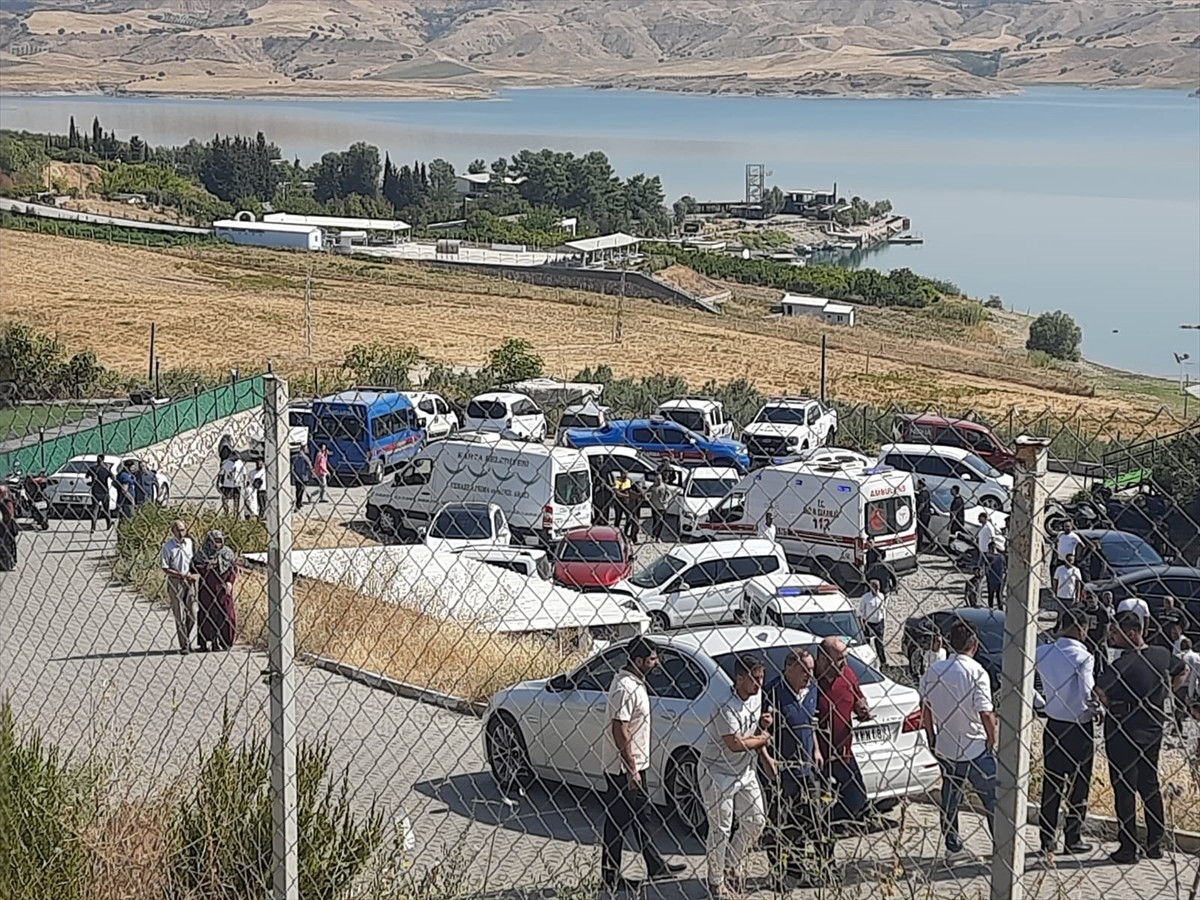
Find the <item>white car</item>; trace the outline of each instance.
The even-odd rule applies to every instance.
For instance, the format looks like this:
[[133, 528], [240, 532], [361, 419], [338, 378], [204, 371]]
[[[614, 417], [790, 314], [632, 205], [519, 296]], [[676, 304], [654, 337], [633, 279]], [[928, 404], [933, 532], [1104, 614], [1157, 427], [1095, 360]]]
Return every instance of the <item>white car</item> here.
[[776, 397], [767, 401], [743, 431], [741, 439], [755, 460], [767, 460], [779, 458], [801, 451], [834, 444], [838, 427], [837, 411], [823, 406], [819, 400], [806, 397]]
[[476, 503], [455, 503], [442, 506], [434, 516], [423, 538], [423, 542], [429, 549], [454, 552], [507, 546], [511, 544], [511, 531], [503, 512], [496, 504]]
[[610, 594], [630, 596], [627, 607], [644, 611], [649, 615], [652, 630], [661, 631], [672, 628], [734, 621], [743, 599], [745, 581], [754, 577], [788, 569], [783, 549], [777, 543], [763, 539], [752, 538], [744, 540], [729, 540], [675, 546], [648, 566], [628, 579], [618, 582], [610, 588]]
[[479, 394], [468, 403], [462, 428], [469, 431], [486, 431], [505, 432], [526, 440], [542, 441], [547, 433], [547, 424], [545, 415], [532, 399], [521, 393], [499, 391]]
[[[92, 495], [88, 474], [97, 460], [96, 455], [85, 455], [71, 458], [60, 468], [48, 477], [45, 489], [45, 495], [53, 515], [61, 516], [65, 513], [86, 513], [91, 509]], [[121, 456], [105, 455], [100, 459], [113, 475], [109, 490], [109, 510], [115, 512], [118, 506], [118, 494], [115, 479], [121, 467], [131, 461], [141, 461], [135, 456]], [[169, 480], [162, 473], [155, 471], [156, 487], [154, 501], [160, 504], [168, 502], [170, 494]]]
[[720, 401], [702, 398], [680, 398], [663, 402], [658, 408], [656, 414], [689, 430], [710, 438], [724, 438], [733, 439], [734, 433], [733, 422], [726, 417], [724, 406]]
[[461, 425], [458, 415], [446, 400], [437, 393], [419, 391], [403, 392], [412, 404], [420, 427], [425, 430], [427, 442], [443, 439], [453, 434]]
[[878, 462], [898, 470], [913, 473], [914, 482], [924, 480], [929, 491], [958, 486], [965, 502], [999, 510], [1010, 509], [1013, 484], [1012, 476], [1001, 473], [982, 459], [966, 449], [950, 446], [922, 444], [889, 444], [881, 447]]
[[877, 653], [864, 633], [858, 614], [858, 604], [834, 585], [815, 575], [783, 572], [752, 578], [746, 583], [741, 611], [743, 623], [751, 625], [770, 625], [812, 633], [820, 638], [835, 636], [845, 639], [851, 652], [869, 666], [877, 666]]
[[668, 510], [668, 515], [678, 517], [680, 534], [685, 538], [697, 538], [700, 534], [699, 525], [716, 506], [737, 487], [741, 479], [740, 473], [732, 467], [715, 467], [703, 466], [689, 469], [682, 493], [675, 497]]
[[[730, 694], [735, 657], [748, 652], [765, 659], [767, 683], [779, 676], [788, 653], [794, 646], [814, 649], [820, 638], [812, 634], [769, 626], [731, 626], [657, 636], [659, 665], [646, 676], [651, 706], [651, 759], [645, 782], [651, 801], [666, 806], [688, 826], [699, 831], [706, 819], [698, 788], [697, 769], [709, 726], [719, 704]], [[483, 717], [485, 750], [492, 773], [505, 794], [537, 778], [599, 790], [605, 786], [600, 747], [610, 737], [605, 726], [605, 696], [615, 672], [628, 663], [624, 645], [607, 647], [570, 672], [551, 679], [522, 682], [496, 693]], [[880, 811], [907, 796], [923, 794], [940, 781], [939, 766], [927, 747], [920, 721], [920, 697], [915, 689], [899, 685], [850, 654], [847, 664], [857, 675], [873, 718], [855, 725], [854, 751], [865, 781], [868, 797]]]
[[[949, 488], [943, 487], [930, 491], [932, 512], [929, 527], [931, 540], [937, 546], [947, 547], [952, 540], [950, 506], [953, 498]], [[980, 527], [979, 515], [986, 512], [996, 533], [997, 549], [1001, 551], [1006, 549], [1007, 514], [984, 506], [966, 506], [964, 518], [969, 540], [974, 543]]]

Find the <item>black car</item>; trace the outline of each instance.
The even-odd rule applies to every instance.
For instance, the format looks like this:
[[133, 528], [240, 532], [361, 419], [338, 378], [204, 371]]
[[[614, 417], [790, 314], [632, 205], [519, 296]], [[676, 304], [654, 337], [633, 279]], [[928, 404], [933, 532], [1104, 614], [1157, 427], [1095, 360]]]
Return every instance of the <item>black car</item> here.
[[[1001, 674], [1005, 631], [1005, 614], [1003, 610], [970, 607], [934, 611], [926, 615], [910, 617], [905, 623], [902, 641], [903, 653], [908, 661], [910, 670], [914, 677], [919, 677], [923, 669], [923, 661], [920, 651], [928, 648], [930, 635], [936, 630], [943, 636], [943, 647], [950, 653], [948, 641], [951, 629], [957, 621], [964, 621], [973, 628], [979, 638], [979, 648], [975, 657], [988, 674], [994, 689], [998, 686]], [[1039, 632], [1038, 643], [1048, 643], [1050, 638]]]
[[1111, 578], [1090, 583], [1085, 588], [1091, 593], [1112, 592], [1114, 605], [1129, 597], [1136, 596], [1146, 601], [1152, 617], [1156, 619], [1161, 615], [1167, 597], [1173, 597], [1177, 608], [1185, 616], [1185, 633], [1195, 641], [1200, 639], [1200, 568], [1189, 566], [1164, 564], [1136, 569]]
[[1160, 566], [1166, 564], [1158, 552], [1142, 537], [1128, 532], [1112, 529], [1086, 529], [1075, 532], [1081, 541], [1075, 562], [1087, 582], [1113, 578], [1129, 572], [1151, 566]]

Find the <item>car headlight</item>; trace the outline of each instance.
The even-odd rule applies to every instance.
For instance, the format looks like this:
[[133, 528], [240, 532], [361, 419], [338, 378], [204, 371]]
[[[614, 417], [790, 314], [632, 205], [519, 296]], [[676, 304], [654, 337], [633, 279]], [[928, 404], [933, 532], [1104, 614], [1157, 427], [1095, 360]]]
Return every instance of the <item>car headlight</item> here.
[[795, 436], [790, 436], [785, 439], [786, 446], [793, 447], [797, 446], [799, 442], [799, 438]]
[[636, 612], [640, 612], [641, 608], [637, 601], [630, 599], [621, 603], [620, 606], [625, 609]]

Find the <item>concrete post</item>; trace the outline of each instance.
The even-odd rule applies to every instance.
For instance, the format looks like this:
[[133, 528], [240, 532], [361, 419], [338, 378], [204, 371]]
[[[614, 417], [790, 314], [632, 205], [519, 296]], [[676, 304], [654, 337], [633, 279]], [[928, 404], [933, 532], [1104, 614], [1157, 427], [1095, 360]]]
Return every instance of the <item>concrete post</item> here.
[[991, 875], [991, 900], [1023, 900], [1023, 879], [1026, 847], [1021, 834], [1027, 820], [1033, 715], [1033, 684], [1041, 569], [1044, 553], [1043, 527], [1046, 498], [1045, 477], [1050, 439], [1021, 436], [1015, 440], [1017, 463], [1007, 543], [1009, 560], [1004, 645], [999, 706], [999, 729], [997, 757], [998, 781], [997, 806], [994, 823], [994, 851]]
[[264, 424], [267, 506], [265, 511], [268, 533], [268, 650], [269, 668], [263, 673], [270, 690], [270, 724], [273, 900], [299, 900], [297, 799], [296, 788], [296, 723], [294, 699], [294, 602], [291, 560], [293, 493], [290, 476], [288, 405], [288, 386], [285, 380], [269, 375], [264, 377]]

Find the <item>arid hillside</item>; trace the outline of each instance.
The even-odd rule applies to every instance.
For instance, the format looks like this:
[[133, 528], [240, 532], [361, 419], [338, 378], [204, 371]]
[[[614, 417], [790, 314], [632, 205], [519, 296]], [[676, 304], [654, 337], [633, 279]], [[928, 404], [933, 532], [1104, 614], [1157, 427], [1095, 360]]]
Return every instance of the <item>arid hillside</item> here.
[[0, 15], [0, 56], [6, 90], [131, 90], [164, 93], [470, 96], [502, 86], [564, 83], [711, 92], [846, 94], [973, 94], [1012, 90], [1018, 85], [1049, 82], [1130, 87], [1188, 87], [1200, 86], [1200, 4], [1194, 0], [1047, 0], [1038, 3], [949, 0], [611, 0], [596, 4], [571, 0], [327, 0], [319, 4], [296, 0], [13, 0]]

